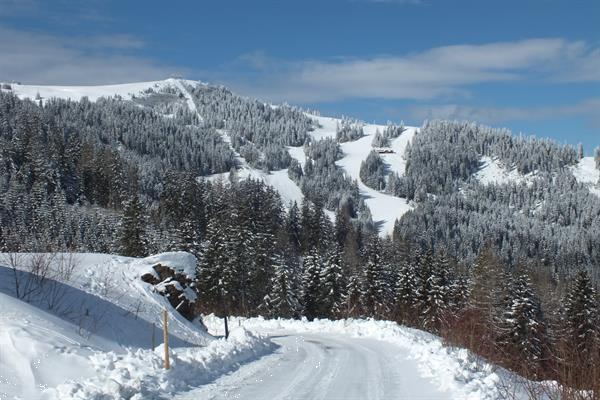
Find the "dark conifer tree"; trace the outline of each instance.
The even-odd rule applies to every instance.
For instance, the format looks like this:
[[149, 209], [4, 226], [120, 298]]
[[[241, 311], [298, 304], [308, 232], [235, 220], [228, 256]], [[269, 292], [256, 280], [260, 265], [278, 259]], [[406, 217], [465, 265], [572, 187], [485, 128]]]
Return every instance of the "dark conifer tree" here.
[[143, 214], [143, 210], [137, 193], [136, 193], [125, 203], [123, 213], [121, 238], [122, 254], [127, 256], [138, 257], [145, 256], [146, 254], [144, 239], [145, 225]]

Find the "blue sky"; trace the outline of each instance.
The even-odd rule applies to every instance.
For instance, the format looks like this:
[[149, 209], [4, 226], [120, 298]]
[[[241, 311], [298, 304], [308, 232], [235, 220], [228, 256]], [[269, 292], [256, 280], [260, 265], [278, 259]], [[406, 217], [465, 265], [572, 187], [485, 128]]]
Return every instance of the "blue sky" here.
[[513, 132], [551, 137], [561, 142], [584, 143], [588, 153], [600, 143], [600, 1], [502, 0], [371, 0], [185, 1], [25, 0], [0, 0], [0, 79], [45, 84], [98, 84], [160, 79], [174, 74], [228, 86], [238, 93], [275, 102], [286, 102], [320, 110], [323, 114], [348, 115], [370, 121], [400, 121], [420, 125], [425, 118], [467, 119], [510, 128]]

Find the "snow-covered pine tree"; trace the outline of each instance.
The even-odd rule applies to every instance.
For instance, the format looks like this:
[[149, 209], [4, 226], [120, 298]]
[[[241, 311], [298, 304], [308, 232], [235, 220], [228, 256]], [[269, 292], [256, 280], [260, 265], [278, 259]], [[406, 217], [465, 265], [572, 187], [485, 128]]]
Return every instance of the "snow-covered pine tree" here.
[[585, 355], [591, 353], [594, 349], [598, 349], [600, 337], [600, 326], [598, 304], [598, 296], [586, 270], [581, 269], [576, 275], [564, 300], [564, 317], [563, 315], [564, 327], [569, 341], [577, 350], [578, 354]]
[[269, 317], [292, 318], [297, 318], [300, 314], [301, 310], [298, 297], [298, 286], [291, 267], [285, 262], [285, 258], [280, 254], [276, 254], [273, 259], [273, 275], [271, 279], [271, 287], [264, 299], [263, 307], [267, 312]]
[[364, 312], [361, 301], [362, 295], [362, 287], [363, 287], [360, 276], [356, 274], [351, 274], [348, 279], [344, 298], [345, 312], [345, 318], [354, 317], [358, 317], [363, 316]]
[[214, 312], [221, 313], [223, 310], [223, 305], [221, 297], [222, 293], [221, 287], [222, 283], [222, 267], [225, 262], [224, 257], [225, 255], [223, 245], [224, 233], [221, 228], [222, 226], [221, 222], [216, 219], [212, 219], [208, 224], [205, 237], [201, 244], [200, 256], [197, 269], [198, 282], [197, 286], [199, 301], [203, 308], [208, 312]]
[[399, 137], [405, 129], [403, 120], [400, 124], [401, 125], [394, 125], [390, 123], [389, 122], [383, 133], [383, 136], [388, 139], [393, 139]]
[[413, 324], [415, 321], [415, 307], [417, 303], [417, 278], [414, 264], [406, 260], [400, 264], [398, 272], [398, 280], [396, 285], [395, 298], [395, 311], [396, 319], [400, 321], [404, 324]]
[[482, 250], [477, 258], [471, 271], [470, 284], [470, 297], [467, 305], [472, 309], [477, 310], [488, 323], [494, 322], [496, 316], [500, 316], [504, 308], [504, 300], [507, 294], [506, 289], [507, 282], [502, 264], [491, 245], [486, 245]]
[[501, 334], [501, 341], [507, 353], [511, 355], [511, 361], [516, 360], [521, 364], [524, 360], [525, 364], [517, 367], [530, 374], [537, 374], [540, 370], [542, 363], [546, 360], [548, 343], [546, 335], [546, 327], [539, 301], [532, 287], [529, 277], [525, 274], [520, 274], [513, 282], [509, 295], [510, 299], [500, 324]]
[[388, 137], [384, 136], [379, 130], [376, 130], [376, 132], [371, 143], [372, 147], [377, 148], [388, 147], [390, 146], [390, 142]]
[[326, 256], [322, 272], [321, 270], [320, 284], [322, 292], [321, 299], [326, 318], [334, 319], [341, 316], [343, 309], [343, 301], [345, 296], [346, 284], [343, 273], [342, 262], [342, 253], [340, 247], [336, 247]]
[[363, 273], [361, 300], [363, 308], [367, 315], [380, 318], [386, 315], [389, 310], [391, 289], [386, 274], [386, 268], [381, 259], [381, 248], [379, 236], [375, 235], [369, 240], [365, 253], [366, 260]]
[[434, 259], [430, 274], [425, 285], [422, 287], [428, 292], [424, 293], [426, 297], [422, 313], [423, 323], [424, 327], [432, 331], [439, 331], [442, 325], [445, 314], [448, 313], [450, 307], [451, 281], [449, 277], [449, 272], [450, 264], [446, 255], [442, 252]]
[[386, 186], [385, 176], [386, 174], [384, 162], [378, 153], [374, 150], [372, 150], [367, 157], [361, 164], [359, 173], [361, 181], [366, 185], [376, 190], [384, 190]]
[[304, 258], [303, 263], [302, 286], [302, 298], [303, 314], [307, 319], [312, 320], [316, 318], [322, 317], [321, 292], [320, 281], [321, 275], [322, 261], [320, 256], [313, 248]]
[[311, 235], [314, 231], [312, 225], [313, 219], [313, 211], [311, 206], [311, 202], [305, 197], [303, 197], [301, 205], [300, 221], [301, 233], [301, 248], [302, 252], [306, 252], [310, 250], [313, 245], [313, 239]]

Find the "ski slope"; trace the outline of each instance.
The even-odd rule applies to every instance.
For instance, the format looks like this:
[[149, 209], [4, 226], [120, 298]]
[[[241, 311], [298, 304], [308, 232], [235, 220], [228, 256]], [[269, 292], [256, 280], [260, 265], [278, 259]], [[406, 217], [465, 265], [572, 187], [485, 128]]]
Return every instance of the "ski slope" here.
[[[392, 235], [395, 221], [413, 208], [405, 198], [400, 198], [378, 191], [367, 186], [360, 180], [360, 164], [365, 160], [372, 149], [371, 143], [377, 130], [383, 132], [386, 127], [382, 125], [365, 124], [363, 128], [365, 136], [355, 141], [346, 142], [340, 144], [344, 157], [335, 163], [347, 173], [350, 178], [357, 180], [361, 196], [365, 197], [365, 203], [370, 209], [373, 221], [379, 229], [381, 236]], [[406, 147], [412, 140], [417, 131], [416, 127], [409, 127], [397, 138], [393, 139], [391, 146], [395, 153], [381, 155], [390, 172], [396, 172], [401, 176], [405, 174], [406, 161], [404, 157]], [[309, 115], [319, 122], [320, 127], [310, 133], [314, 140], [319, 140], [326, 138], [335, 138], [337, 125], [341, 120], [333, 118]], [[298, 158], [298, 152], [289, 153], [300, 162], [305, 161]]]

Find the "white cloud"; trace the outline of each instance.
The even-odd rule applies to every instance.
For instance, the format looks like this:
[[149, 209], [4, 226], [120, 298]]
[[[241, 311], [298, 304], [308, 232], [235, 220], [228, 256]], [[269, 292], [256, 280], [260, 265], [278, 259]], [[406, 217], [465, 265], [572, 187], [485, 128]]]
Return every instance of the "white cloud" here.
[[454, 104], [431, 106], [417, 106], [410, 108], [409, 115], [416, 120], [433, 119], [445, 119], [472, 120], [484, 123], [495, 124], [516, 121], [525, 121], [550, 120], [573, 117], [586, 117], [591, 118], [594, 124], [598, 123], [598, 116], [600, 116], [600, 98], [590, 98], [574, 105], [553, 106], [539, 107], [482, 107], [458, 105]]
[[174, 73], [185, 75], [187, 70], [158, 63], [149, 59], [128, 54], [127, 50], [139, 49], [144, 46], [144, 42], [130, 35], [108, 35], [68, 38], [22, 31], [0, 26], [0, 82], [13, 80], [25, 83], [50, 84], [101, 84], [140, 81], [145, 80], [162, 79]]
[[255, 75], [246, 81], [239, 79], [240, 73], [223, 78], [241, 91], [275, 101], [284, 100], [302, 102], [334, 101], [355, 98], [411, 99], [431, 99], [466, 93], [470, 85], [481, 83], [511, 81], [525, 81], [580, 82], [600, 80], [600, 49], [591, 47], [583, 42], [558, 39], [533, 39], [511, 42], [503, 42], [478, 45], [457, 45], [434, 48], [423, 52], [399, 56], [382, 56], [365, 59], [346, 59], [327, 61], [308, 60], [295, 62], [276, 61], [261, 53], [246, 55], [253, 68], [259, 67], [265, 72], [258, 80]]

